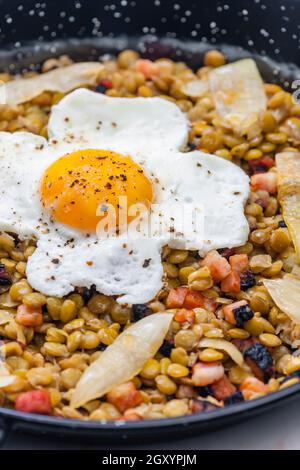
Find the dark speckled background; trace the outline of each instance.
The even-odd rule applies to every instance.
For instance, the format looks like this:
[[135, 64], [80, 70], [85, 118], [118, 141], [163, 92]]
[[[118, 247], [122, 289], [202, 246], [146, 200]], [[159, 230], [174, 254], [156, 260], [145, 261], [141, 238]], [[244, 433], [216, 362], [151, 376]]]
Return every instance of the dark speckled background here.
[[[167, 55], [178, 60], [183, 59], [195, 67], [201, 64], [203, 53], [217, 43], [231, 59], [251, 54], [258, 55], [260, 68], [268, 79], [280, 80], [284, 77], [289, 81], [297, 75], [298, 71], [292, 63], [300, 65], [299, 43], [300, 45], [299, 0], [231, 0], [225, 1], [199, 0], [51, 0], [38, 2], [34, 0], [0, 0], [0, 67], [12, 70], [25, 68], [34, 68], [38, 62], [51, 55], [55, 56], [67, 50], [74, 59], [89, 59], [101, 57], [104, 53], [114, 53], [130, 45], [139, 49], [148, 57]], [[179, 45], [175, 39], [183, 40]], [[290, 62], [289, 67], [281, 64]], [[164, 37], [163, 43], [158, 39]], [[275, 61], [270, 63], [269, 57]]]

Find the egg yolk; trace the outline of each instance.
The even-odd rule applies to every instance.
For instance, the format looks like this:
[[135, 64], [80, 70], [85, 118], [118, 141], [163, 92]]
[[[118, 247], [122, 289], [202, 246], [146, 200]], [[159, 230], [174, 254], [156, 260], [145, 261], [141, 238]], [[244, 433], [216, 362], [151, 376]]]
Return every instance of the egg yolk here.
[[[99, 207], [106, 211], [107, 204], [113, 206], [116, 212], [116, 222], [117, 228], [119, 223], [118, 215], [120, 207], [119, 198], [124, 195], [127, 199], [127, 207], [140, 203], [149, 208], [153, 195], [151, 182], [144, 173], [143, 169], [128, 156], [105, 150], [85, 149], [68, 154], [55, 161], [45, 172], [42, 178], [40, 189], [41, 204], [54, 220], [80, 230], [87, 231], [96, 231], [97, 225], [104, 215], [97, 215]], [[134, 217], [127, 216], [127, 224]]]

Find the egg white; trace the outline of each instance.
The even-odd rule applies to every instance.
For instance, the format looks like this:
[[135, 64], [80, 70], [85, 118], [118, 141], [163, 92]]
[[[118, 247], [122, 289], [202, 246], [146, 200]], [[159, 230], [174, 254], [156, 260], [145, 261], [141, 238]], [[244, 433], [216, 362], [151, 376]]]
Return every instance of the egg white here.
[[[0, 192], [0, 230], [16, 232], [21, 238], [34, 236], [37, 240], [37, 249], [27, 262], [27, 278], [33, 288], [46, 294], [60, 297], [66, 295], [76, 287], [88, 287], [94, 284], [99, 292], [109, 295], [117, 295], [119, 302], [131, 304], [143, 303], [152, 300], [164, 284], [161, 260], [161, 248], [167, 244], [174, 248], [198, 249], [202, 255], [212, 249], [244, 245], [248, 235], [248, 227], [243, 208], [249, 192], [249, 179], [239, 167], [223, 159], [197, 151], [186, 153], [182, 152], [188, 137], [188, 121], [176, 105], [160, 98], [144, 99], [112, 98], [83, 89], [79, 89], [66, 96], [52, 111], [48, 126], [49, 140], [29, 133], [0, 133], [0, 166], [3, 177]], [[86, 234], [51, 220], [40, 204], [39, 187], [43, 173], [54, 161], [67, 153], [85, 148], [112, 150], [124, 155], [128, 154], [143, 168], [154, 184], [155, 202], [159, 202], [161, 211], [167, 212], [173, 203], [193, 203], [204, 211], [204, 232], [195, 233], [191, 240], [188, 233], [183, 233], [181, 239], [175, 239], [167, 225], [159, 238], [126, 240], [118, 239], [98, 240], [95, 234]]]

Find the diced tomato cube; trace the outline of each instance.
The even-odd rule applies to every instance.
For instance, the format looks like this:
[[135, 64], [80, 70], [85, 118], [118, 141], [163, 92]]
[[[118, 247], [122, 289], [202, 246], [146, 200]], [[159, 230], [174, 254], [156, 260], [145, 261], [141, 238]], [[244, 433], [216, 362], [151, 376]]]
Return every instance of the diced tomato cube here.
[[249, 268], [249, 264], [248, 255], [246, 254], [237, 254], [229, 257], [229, 262], [231, 266], [232, 270], [239, 274], [248, 270]]
[[152, 61], [145, 59], [140, 59], [135, 62], [135, 69], [139, 72], [140, 72], [144, 75], [146, 79], [150, 79], [154, 76], [159, 76], [161, 72], [160, 68], [158, 64]]
[[195, 320], [195, 313], [193, 310], [183, 309], [185, 308], [178, 310], [174, 318], [177, 322], [182, 323], [187, 322], [192, 324]]
[[248, 305], [246, 300], [242, 300], [229, 304], [230, 305], [225, 305], [222, 309], [224, 316], [226, 321], [232, 324], [236, 324], [236, 321], [235, 316], [233, 310], [237, 309], [240, 307]]
[[221, 291], [225, 292], [226, 293], [239, 293], [241, 289], [240, 280], [240, 276], [237, 272], [233, 271], [231, 271], [231, 272], [226, 278], [221, 281]]
[[214, 312], [216, 310], [217, 304], [214, 298], [205, 297], [204, 295], [204, 308], [209, 311]]
[[273, 158], [269, 155], [265, 155], [260, 158], [262, 164], [269, 169], [273, 167], [275, 164], [274, 158]]
[[182, 308], [185, 301], [186, 296], [190, 288], [186, 287], [177, 287], [179, 288], [172, 289], [169, 293], [166, 301], [166, 305], [168, 309], [178, 308]]
[[224, 374], [224, 368], [222, 364], [218, 362], [205, 363], [203, 362], [198, 362], [193, 366], [192, 373], [192, 381], [194, 386], [198, 386], [203, 387], [201, 386], [211, 385], [212, 383], [216, 382], [222, 378]]
[[231, 270], [230, 265], [225, 257], [221, 256], [216, 250], [212, 250], [214, 251], [209, 252], [205, 257], [200, 263], [201, 266], [206, 266], [209, 268], [214, 281], [219, 282], [223, 279], [228, 276]]
[[274, 159], [270, 156], [269, 155], [265, 155], [259, 158], [255, 159], [254, 159], [248, 162], [249, 168], [252, 173], [252, 174], [265, 172], [275, 165]]
[[113, 85], [111, 81], [111, 80], [103, 78], [100, 82], [100, 86], [101, 85], [107, 89], [111, 89]]
[[22, 304], [18, 306], [16, 318], [16, 322], [23, 326], [28, 327], [34, 327], [42, 325], [43, 321], [42, 313], [41, 308], [31, 307], [30, 307], [26, 305]]
[[242, 391], [246, 389], [250, 389], [257, 392], [266, 391], [268, 391], [268, 386], [258, 379], [254, 377], [246, 377], [243, 381], [240, 386], [240, 390]]
[[216, 307], [216, 303], [214, 299], [212, 298], [206, 297], [198, 291], [194, 291], [191, 289], [189, 289], [186, 295], [184, 303], [184, 308], [190, 309], [199, 308], [203, 308], [209, 311], [215, 311]]
[[128, 409], [136, 406], [140, 404], [142, 400], [141, 392], [137, 390], [133, 382], [128, 382], [113, 388], [107, 395], [107, 401], [115, 406], [122, 414]]
[[268, 386], [258, 379], [254, 377], [248, 377], [243, 380], [243, 381], [240, 386], [240, 391], [241, 391], [243, 395], [245, 400], [249, 400], [250, 399], [256, 394], [262, 393], [265, 394], [269, 392], [269, 390]]
[[232, 395], [236, 392], [236, 387], [229, 381], [228, 377], [224, 374], [224, 376], [219, 380], [211, 385], [213, 395], [214, 395], [217, 400], [223, 400], [223, 399]]
[[184, 306], [189, 309], [198, 308], [204, 308], [204, 296], [198, 291], [194, 291], [190, 289], [187, 294], [184, 302]]
[[15, 404], [15, 410], [30, 413], [44, 414], [48, 415], [51, 414], [52, 409], [50, 393], [46, 390], [35, 390], [22, 393], [17, 397]]
[[277, 192], [277, 177], [276, 173], [272, 172], [267, 172], [269, 173], [259, 173], [252, 176], [251, 176], [250, 180], [251, 184], [251, 188], [252, 190], [256, 190], [260, 189], [265, 190], [271, 194], [273, 194]]
[[[195, 291], [185, 286], [181, 286], [171, 290], [168, 295], [166, 302], [167, 309], [173, 309], [177, 308], [179, 309], [183, 308], [188, 310], [192, 310], [195, 308], [205, 308], [206, 310], [213, 311], [216, 309], [216, 301], [212, 298], [206, 297], [198, 291]], [[179, 314], [179, 317], [183, 314]], [[189, 317], [191, 318], [192, 313]]]

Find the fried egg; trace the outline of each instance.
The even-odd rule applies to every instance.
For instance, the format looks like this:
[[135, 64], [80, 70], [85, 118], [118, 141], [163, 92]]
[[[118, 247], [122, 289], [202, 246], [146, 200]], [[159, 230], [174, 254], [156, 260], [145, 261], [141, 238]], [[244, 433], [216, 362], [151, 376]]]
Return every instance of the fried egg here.
[[[161, 258], [162, 247], [167, 244], [172, 248], [199, 250], [202, 255], [213, 249], [243, 245], [247, 241], [248, 225], [243, 211], [249, 190], [248, 177], [239, 167], [219, 157], [197, 151], [185, 152], [188, 134], [187, 118], [176, 105], [160, 98], [113, 98], [84, 89], [79, 89], [69, 94], [52, 109], [48, 127], [49, 140], [24, 132], [0, 133], [0, 164], [2, 179], [0, 194], [0, 230], [17, 233], [21, 239], [36, 237], [38, 247], [28, 260], [26, 272], [29, 283], [37, 290], [48, 295], [61, 297], [80, 287], [95, 285], [98, 291], [104, 294], [117, 296], [120, 303], [135, 304], [151, 301], [163, 286], [163, 272]], [[106, 203], [119, 210], [118, 196], [126, 196], [128, 204], [141, 204], [148, 209], [147, 220], [167, 214], [178, 204], [191, 204], [202, 213], [202, 230], [180, 224], [182, 216], [178, 215], [172, 227], [168, 216], [160, 228], [160, 232], [147, 237], [142, 223], [139, 236], [99, 238], [97, 228], [100, 218], [96, 210]], [[130, 228], [147, 216], [145, 212], [138, 216], [129, 214], [126, 221]], [[157, 205], [159, 214], [151, 208]], [[116, 224], [120, 229], [121, 223], [117, 218]]]

